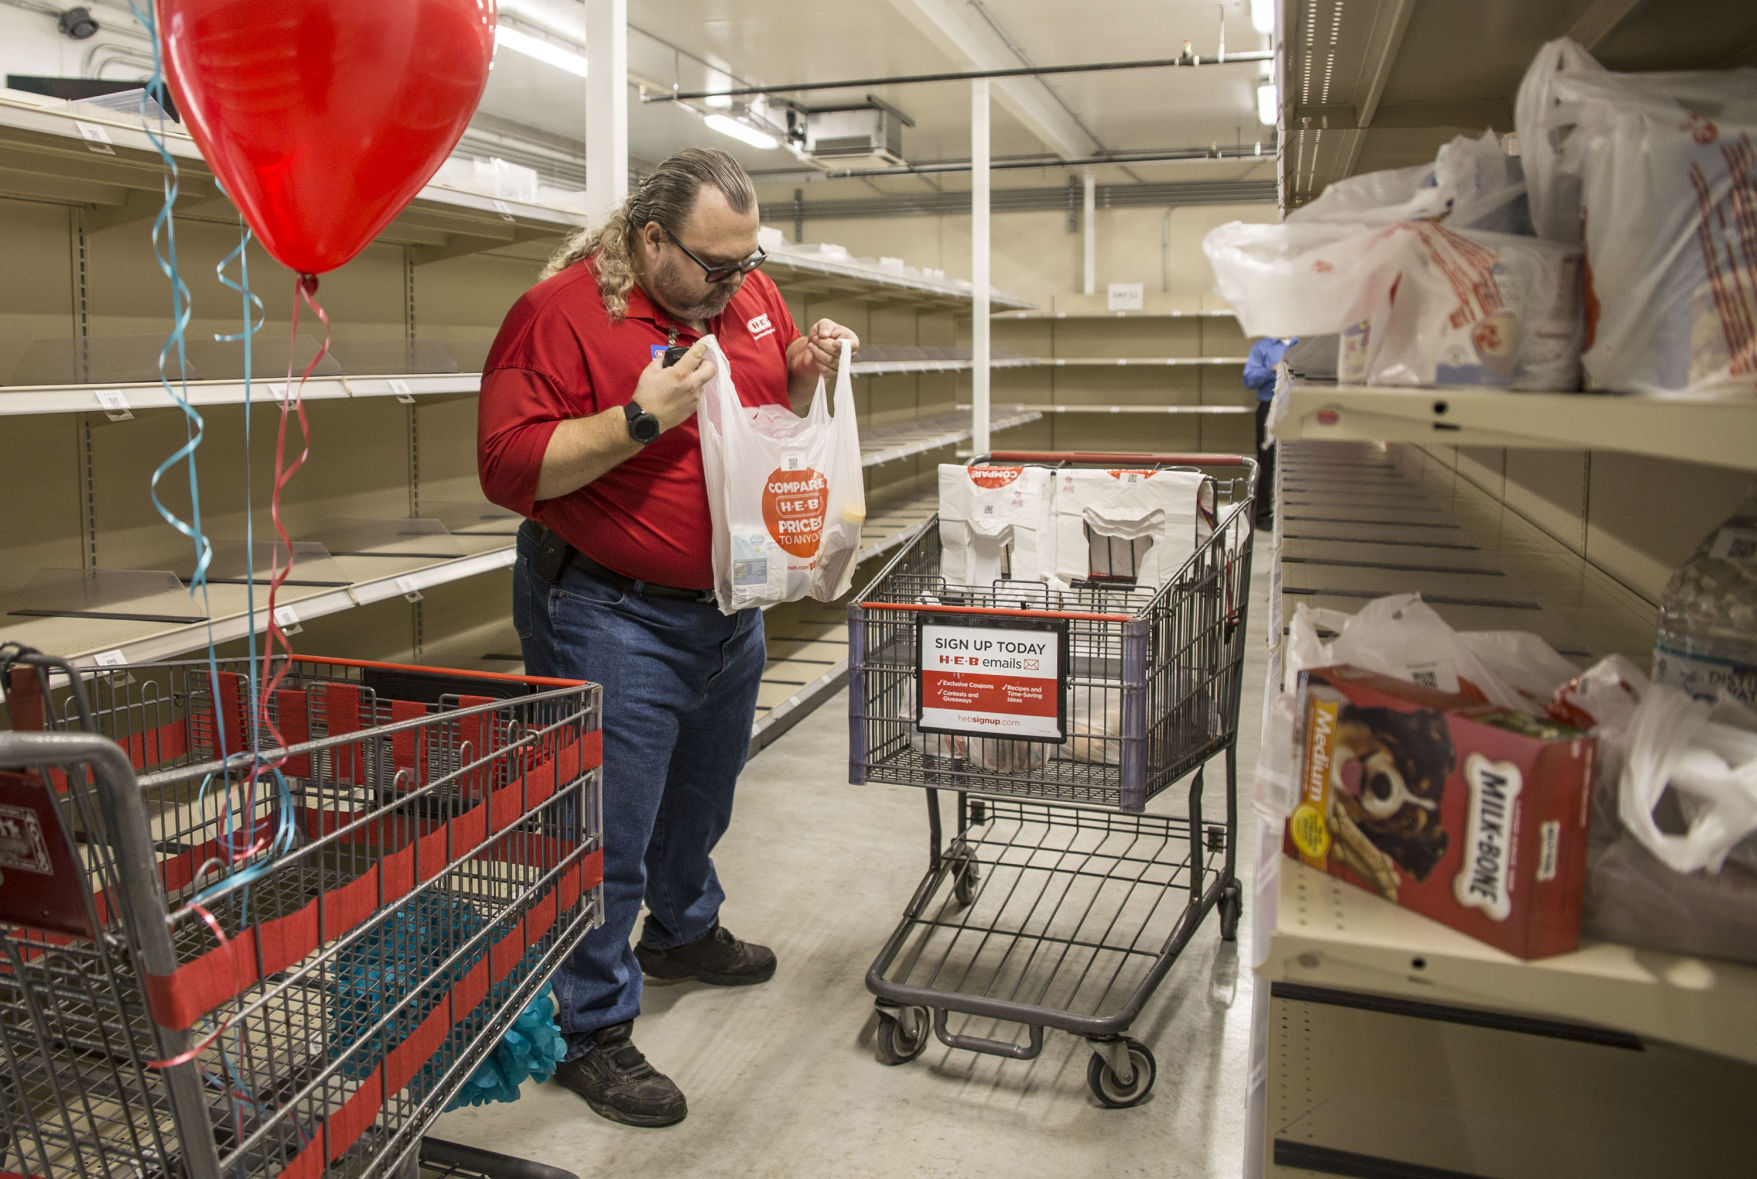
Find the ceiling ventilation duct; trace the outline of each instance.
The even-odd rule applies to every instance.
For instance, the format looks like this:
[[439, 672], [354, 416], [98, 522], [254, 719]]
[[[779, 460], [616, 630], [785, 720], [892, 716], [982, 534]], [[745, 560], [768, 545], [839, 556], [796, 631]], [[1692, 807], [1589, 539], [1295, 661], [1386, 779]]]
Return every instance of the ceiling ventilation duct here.
[[904, 164], [902, 133], [905, 126], [914, 126], [913, 120], [896, 108], [869, 96], [863, 104], [837, 107], [793, 107], [788, 110], [789, 139], [805, 158], [822, 167], [844, 169], [879, 165], [896, 166]]

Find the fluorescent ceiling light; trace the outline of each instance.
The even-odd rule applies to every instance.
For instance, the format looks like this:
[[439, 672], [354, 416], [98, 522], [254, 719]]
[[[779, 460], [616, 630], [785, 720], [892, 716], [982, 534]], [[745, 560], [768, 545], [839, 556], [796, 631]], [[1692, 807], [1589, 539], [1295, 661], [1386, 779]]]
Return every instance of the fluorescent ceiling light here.
[[496, 46], [509, 49], [583, 77], [587, 76], [588, 66], [586, 58], [582, 55], [549, 41], [532, 36], [502, 24], [496, 28]]
[[722, 114], [714, 113], [705, 116], [704, 121], [708, 127], [756, 148], [763, 149], [772, 149], [778, 146], [778, 141], [775, 137], [739, 121]]
[[1273, 33], [1275, 24], [1275, 0], [1250, 0], [1250, 17], [1253, 28], [1260, 34], [1268, 35]]
[[1273, 126], [1277, 124], [1278, 104], [1278, 87], [1274, 81], [1264, 81], [1257, 87], [1257, 110], [1260, 123]]

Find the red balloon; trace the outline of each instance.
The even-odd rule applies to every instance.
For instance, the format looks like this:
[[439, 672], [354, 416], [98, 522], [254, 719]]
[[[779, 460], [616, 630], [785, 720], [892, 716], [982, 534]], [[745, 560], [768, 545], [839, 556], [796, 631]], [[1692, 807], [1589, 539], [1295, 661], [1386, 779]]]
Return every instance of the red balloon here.
[[359, 253], [419, 192], [457, 144], [483, 92], [493, 52], [497, 0], [158, 0], [158, 27], [173, 97], [206, 161], [272, 256], [299, 273], [315, 274], [338, 267]]

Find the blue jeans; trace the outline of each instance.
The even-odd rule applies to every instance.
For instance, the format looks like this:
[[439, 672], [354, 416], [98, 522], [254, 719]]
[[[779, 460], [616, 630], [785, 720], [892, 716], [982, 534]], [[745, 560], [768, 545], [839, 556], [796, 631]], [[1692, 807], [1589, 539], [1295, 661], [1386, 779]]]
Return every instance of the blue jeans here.
[[641, 943], [668, 950], [711, 932], [724, 896], [711, 859], [712, 850], [730, 823], [736, 779], [748, 755], [759, 685], [766, 658], [762, 612], [750, 608], [728, 618], [711, 603], [660, 598], [627, 592], [571, 566], [553, 587], [532, 575], [528, 564], [534, 548], [528, 529], [522, 529], [514, 571], [514, 619], [529, 674], [588, 679], [603, 687], [603, 767], [604, 923], [589, 933], [553, 977], [558, 1024], [569, 1045], [569, 1059], [588, 1051], [592, 1031], [633, 1019], [639, 1012], [643, 975], [628, 940], [644, 900], [648, 910]]

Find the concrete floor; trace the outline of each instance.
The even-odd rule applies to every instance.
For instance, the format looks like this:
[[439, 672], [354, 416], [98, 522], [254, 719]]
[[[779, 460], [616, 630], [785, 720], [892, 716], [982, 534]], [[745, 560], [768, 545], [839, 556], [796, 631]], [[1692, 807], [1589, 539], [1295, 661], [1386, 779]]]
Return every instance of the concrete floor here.
[[[1037, 1060], [1015, 1061], [948, 1048], [936, 1040], [913, 1062], [888, 1068], [873, 1059], [876, 1016], [863, 976], [894, 929], [927, 864], [927, 824], [922, 792], [906, 786], [847, 784], [846, 695], [839, 694], [751, 761], [741, 780], [737, 816], [716, 857], [728, 896], [722, 919], [737, 935], [773, 946], [780, 968], [771, 983], [754, 988], [648, 987], [635, 1043], [685, 1091], [691, 1108], [686, 1122], [661, 1130], [627, 1128], [596, 1118], [575, 1095], [555, 1085], [527, 1085], [520, 1102], [461, 1111], [440, 1119], [436, 1135], [569, 1169], [581, 1175], [748, 1176], [1008, 1176], [1232, 1176], [1242, 1168], [1252, 977], [1240, 949], [1250, 945], [1254, 823], [1248, 821], [1264, 671], [1268, 544], [1264, 536], [1255, 565], [1241, 706], [1239, 867], [1247, 903], [1237, 943], [1223, 943], [1211, 913], [1129, 1030], [1157, 1056], [1157, 1082], [1144, 1104], [1128, 1109], [1102, 1108], [1086, 1086], [1090, 1048], [1082, 1039], [1049, 1030]], [[1225, 814], [1218, 772], [1205, 791], [1208, 817]], [[1023, 1038], [1020, 1028], [978, 1021], [973, 1034]]]

